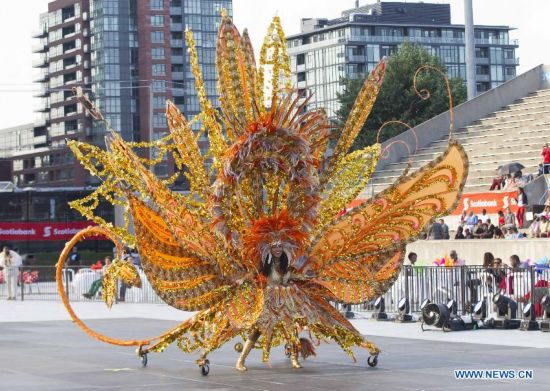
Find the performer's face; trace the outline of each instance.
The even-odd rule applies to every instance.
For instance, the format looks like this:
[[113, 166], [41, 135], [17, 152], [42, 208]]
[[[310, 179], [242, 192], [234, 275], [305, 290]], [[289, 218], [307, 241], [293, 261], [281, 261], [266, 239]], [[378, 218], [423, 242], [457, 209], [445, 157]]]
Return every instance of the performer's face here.
[[283, 251], [282, 245], [280, 244], [275, 244], [271, 246], [271, 255], [276, 258], [278, 258], [282, 255]]

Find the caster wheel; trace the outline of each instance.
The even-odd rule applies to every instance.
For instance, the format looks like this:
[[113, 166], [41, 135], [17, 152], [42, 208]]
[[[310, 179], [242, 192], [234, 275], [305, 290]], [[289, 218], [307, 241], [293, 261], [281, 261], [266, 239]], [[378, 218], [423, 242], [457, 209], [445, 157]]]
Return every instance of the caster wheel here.
[[291, 354], [291, 346], [290, 344], [286, 344], [285, 347], [285, 354], [286, 358], [290, 358]]
[[200, 367], [201, 371], [201, 373], [203, 376], [207, 376], [209, 373], [209, 366], [210, 365], [206, 364]]
[[141, 362], [143, 367], [146, 367], [148, 363], [148, 359], [147, 354], [143, 354], [141, 357]]
[[234, 349], [237, 353], [241, 353], [243, 349], [243, 344], [239, 342], [234, 345]]
[[376, 367], [378, 363], [378, 356], [370, 356], [367, 361], [367, 364], [371, 367]]

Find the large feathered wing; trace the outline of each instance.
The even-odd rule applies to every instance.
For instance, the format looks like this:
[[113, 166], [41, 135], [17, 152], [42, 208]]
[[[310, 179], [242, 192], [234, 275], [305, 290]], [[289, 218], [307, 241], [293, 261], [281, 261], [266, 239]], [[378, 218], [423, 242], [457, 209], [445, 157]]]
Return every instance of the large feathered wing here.
[[181, 310], [194, 311], [208, 308], [226, 297], [231, 287], [221, 276], [219, 269], [213, 265], [212, 261], [201, 256], [194, 252], [189, 248], [183, 248], [180, 242], [176, 240], [161, 216], [135, 197], [129, 196], [129, 201], [135, 228], [137, 246], [140, 253], [142, 266], [149, 281], [157, 294], [168, 304]]
[[444, 154], [412, 175], [402, 177], [393, 185], [369, 201], [358, 206], [330, 224], [313, 240], [309, 252], [310, 256], [305, 266], [315, 273], [314, 281], [330, 290], [336, 300], [351, 303], [363, 302], [385, 292], [391, 285], [399, 273], [405, 252], [405, 245], [416, 238], [426, 226], [436, 217], [445, 215], [454, 209], [460, 197], [468, 172], [468, 162], [466, 153], [457, 142], [452, 141]]

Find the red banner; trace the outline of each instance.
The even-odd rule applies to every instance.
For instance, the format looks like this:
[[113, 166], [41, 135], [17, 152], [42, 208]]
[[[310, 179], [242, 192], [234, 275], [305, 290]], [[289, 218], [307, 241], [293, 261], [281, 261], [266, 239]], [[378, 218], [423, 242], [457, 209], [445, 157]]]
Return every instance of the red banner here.
[[77, 233], [84, 228], [97, 224], [90, 222], [82, 221], [84, 222], [0, 222], [0, 241], [65, 241], [69, 240]]
[[510, 191], [508, 192], [489, 192], [477, 193], [463, 194], [457, 207], [453, 212], [452, 215], [461, 215], [462, 211], [465, 210], [469, 212], [472, 211], [477, 215], [481, 214], [482, 210], [486, 208], [487, 214], [494, 214], [501, 210], [504, 212], [508, 206], [514, 214], [517, 212], [517, 203], [516, 199], [517, 195], [517, 191]]

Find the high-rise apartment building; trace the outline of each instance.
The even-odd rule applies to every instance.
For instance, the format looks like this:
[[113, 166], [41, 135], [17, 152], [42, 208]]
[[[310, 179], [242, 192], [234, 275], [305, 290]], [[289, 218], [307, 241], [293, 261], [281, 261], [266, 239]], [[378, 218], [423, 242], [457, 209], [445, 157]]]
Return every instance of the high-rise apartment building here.
[[[421, 43], [429, 52], [440, 57], [450, 77], [460, 77], [466, 80], [464, 25], [451, 24], [450, 5], [446, 4], [391, 2], [378, 2], [360, 7], [357, 1], [354, 9], [343, 11], [341, 17], [336, 19], [302, 19], [301, 33], [287, 37], [290, 58], [294, 84], [300, 89], [305, 89], [314, 94], [307, 107], [327, 107], [329, 116], [334, 117], [338, 108], [336, 92], [342, 92], [343, 86], [339, 83], [342, 77], [354, 78], [371, 70], [383, 56], [392, 56], [404, 42]], [[515, 77], [518, 62], [514, 53], [518, 46], [517, 40], [511, 40], [509, 36], [511, 28], [507, 26], [487, 26], [475, 25], [476, 81], [478, 94]]]
[[[40, 16], [40, 30], [33, 34], [38, 43], [33, 49], [38, 57], [33, 64], [39, 73], [36, 79], [40, 86], [36, 95], [41, 102], [37, 110], [41, 116], [35, 121], [33, 133], [36, 148], [13, 157], [13, 180], [19, 186], [84, 186], [96, 183], [73, 157], [66, 147], [66, 139], [76, 139], [103, 145], [106, 132], [104, 125], [93, 120], [74, 99], [72, 89], [79, 86], [89, 95], [111, 124], [125, 140], [134, 141], [156, 140], [167, 134], [167, 128], [164, 114], [166, 98], [173, 100], [188, 118], [200, 112], [184, 36], [184, 29], [188, 27], [193, 30], [208, 97], [217, 105], [218, 99], [216, 87], [215, 56], [217, 31], [222, 8], [232, 15], [232, 0], [53, 0], [48, 5], [48, 12]], [[170, 161], [165, 161], [155, 167], [156, 175], [168, 175], [174, 170]]]

